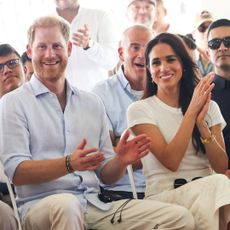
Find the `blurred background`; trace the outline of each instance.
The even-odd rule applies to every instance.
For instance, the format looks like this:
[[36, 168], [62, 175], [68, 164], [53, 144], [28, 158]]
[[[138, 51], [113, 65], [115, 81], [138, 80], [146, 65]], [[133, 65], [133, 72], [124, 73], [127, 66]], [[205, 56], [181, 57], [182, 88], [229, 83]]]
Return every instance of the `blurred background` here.
[[[0, 26], [1, 30], [0, 43], [9, 43], [12, 45], [21, 53], [25, 50], [27, 41], [26, 32], [28, 27], [33, 19], [41, 15], [53, 13], [55, 9], [53, 0], [0, 0]], [[195, 14], [203, 10], [207, 10], [211, 12], [215, 19], [222, 18], [230, 18], [230, 1], [228, 0], [164, 0], [168, 13], [167, 19], [175, 30], [183, 34], [189, 33], [192, 31]], [[114, 20], [116, 26], [119, 33], [121, 32], [121, 25], [124, 25], [126, 18], [125, 14], [126, 10], [125, 5], [125, 0], [80, 0], [81, 5], [88, 8], [102, 9], [110, 12]]]

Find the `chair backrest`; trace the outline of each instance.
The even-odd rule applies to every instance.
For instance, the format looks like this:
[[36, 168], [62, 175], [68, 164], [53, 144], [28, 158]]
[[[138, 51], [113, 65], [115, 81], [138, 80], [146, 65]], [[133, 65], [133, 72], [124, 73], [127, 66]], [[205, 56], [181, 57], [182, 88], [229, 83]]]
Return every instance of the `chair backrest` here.
[[128, 173], [131, 186], [132, 190], [133, 196], [134, 199], [138, 199], [137, 193], [136, 189], [135, 182], [134, 178], [132, 165], [128, 165], [127, 167], [127, 171]]
[[22, 230], [20, 219], [17, 206], [15, 198], [15, 195], [12, 188], [11, 183], [8, 177], [6, 176], [4, 172], [4, 168], [1, 162], [0, 163], [0, 179], [1, 181], [6, 183], [7, 185], [7, 186], [9, 193], [13, 208], [15, 217], [16, 217], [18, 224], [18, 229], [21, 230]]

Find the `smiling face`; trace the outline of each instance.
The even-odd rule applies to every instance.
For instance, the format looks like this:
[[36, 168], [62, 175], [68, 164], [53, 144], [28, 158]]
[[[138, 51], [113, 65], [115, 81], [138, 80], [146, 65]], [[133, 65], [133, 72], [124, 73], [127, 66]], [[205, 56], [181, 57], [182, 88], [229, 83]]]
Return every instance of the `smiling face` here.
[[151, 38], [152, 36], [150, 31], [145, 28], [132, 28], [127, 31], [123, 43], [122, 47], [119, 50], [120, 59], [124, 67], [124, 72], [127, 79], [144, 79], [146, 75], [146, 71], [144, 55], [145, 47], [148, 42]]
[[57, 26], [41, 27], [36, 28], [35, 34], [34, 36], [34, 40], [32, 44], [28, 45], [28, 53], [31, 58], [35, 74], [40, 80], [44, 83], [48, 81], [54, 82], [60, 80], [58, 79], [64, 78], [64, 72], [67, 64], [68, 58], [71, 52], [71, 43], [66, 42], [65, 38], [63, 36], [59, 27]]
[[149, 60], [148, 67], [151, 74], [152, 80], [153, 81], [157, 84], [158, 89], [157, 94], [161, 92], [162, 91], [170, 91], [179, 92], [180, 80], [181, 82], [182, 74], [182, 65], [180, 60], [172, 48], [168, 44], [164, 43], [159, 43], [153, 47], [149, 55]]
[[[17, 88], [24, 83], [24, 76], [22, 64], [19, 59], [19, 61], [15, 65], [14, 67], [10, 68], [6, 65], [5, 64], [2, 71], [0, 74], [0, 97], [1, 97], [5, 94]], [[12, 53], [5, 56], [0, 56], [0, 64], [6, 63], [8, 61], [13, 60], [17, 60], [20, 58], [14, 53]]]
[[[219, 48], [215, 49], [213, 49], [209, 48], [208, 50], [211, 62], [214, 64], [215, 71], [218, 75], [222, 76], [226, 75], [226, 77], [230, 79], [229, 72], [230, 74], [230, 48], [226, 47], [222, 42]], [[220, 26], [222, 27], [213, 28], [210, 32], [208, 37], [208, 41], [210, 41], [214, 39], [222, 39], [228, 37], [230, 37], [230, 26]]]

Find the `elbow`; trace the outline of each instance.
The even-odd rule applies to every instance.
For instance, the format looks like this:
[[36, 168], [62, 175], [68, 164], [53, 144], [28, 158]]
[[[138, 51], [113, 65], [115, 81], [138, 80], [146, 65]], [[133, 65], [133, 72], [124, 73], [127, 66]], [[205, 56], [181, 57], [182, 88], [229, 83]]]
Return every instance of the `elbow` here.
[[165, 167], [169, 170], [173, 172], [176, 172], [178, 169], [180, 164], [171, 162], [168, 163], [163, 166]]

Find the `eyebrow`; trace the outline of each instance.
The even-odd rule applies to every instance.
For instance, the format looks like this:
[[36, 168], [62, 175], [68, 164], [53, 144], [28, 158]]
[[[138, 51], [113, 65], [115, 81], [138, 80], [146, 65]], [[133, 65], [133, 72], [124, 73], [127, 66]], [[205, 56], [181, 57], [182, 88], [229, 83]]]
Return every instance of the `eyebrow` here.
[[[176, 55], [168, 55], [164, 58], [172, 58], [170, 57], [178, 58], [178, 56]], [[151, 59], [153, 60], [157, 60], [161, 58], [157, 57], [155, 58]]]

